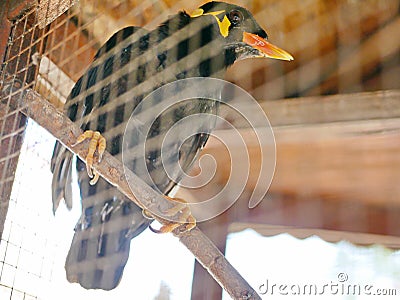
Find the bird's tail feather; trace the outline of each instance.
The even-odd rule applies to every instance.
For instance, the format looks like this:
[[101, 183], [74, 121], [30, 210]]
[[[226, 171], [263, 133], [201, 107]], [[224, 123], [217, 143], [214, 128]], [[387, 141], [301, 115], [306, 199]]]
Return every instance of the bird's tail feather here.
[[[82, 228], [76, 229], [66, 261], [65, 266], [68, 281], [72, 283], [78, 283], [86, 289], [97, 289], [110, 290], [115, 288], [119, 283], [129, 256], [130, 246], [131, 239], [139, 234], [148, 227], [148, 222], [136, 224], [126, 224], [131, 228], [126, 228], [116, 232], [109, 231], [108, 225], [100, 226], [94, 230], [81, 230]], [[124, 218], [129, 222], [133, 219], [131, 215]], [[120, 222], [123, 220], [119, 219], [116, 221]]]
[[124, 268], [128, 258], [131, 239], [135, 237], [148, 227], [150, 220], [144, 218], [141, 208], [136, 205], [101, 177], [94, 187], [89, 183], [90, 179], [87, 174], [84, 163], [78, 159], [78, 180], [80, 187], [82, 202], [82, 214], [75, 228], [75, 232], [67, 258], [65, 266], [67, 278], [70, 282], [76, 282], [86, 289], [99, 289], [110, 290], [116, 287], [121, 279]]
[[52, 193], [53, 212], [54, 214], [63, 198], [68, 209], [72, 209], [72, 164], [73, 154], [68, 150], [60, 143], [56, 142], [54, 149], [53, 154], [51, 161], [51, 170], [53, 174], [52, 183]]

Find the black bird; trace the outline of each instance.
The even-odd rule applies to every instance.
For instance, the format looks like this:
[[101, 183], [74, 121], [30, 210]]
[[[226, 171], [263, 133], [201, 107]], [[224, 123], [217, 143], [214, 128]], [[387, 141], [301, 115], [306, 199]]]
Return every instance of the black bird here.
[[[82, 214], [75, 228], [75, 233], [65, 266], [68, 280], [89, 289], [98, 288], [108, 290], [115, 288], [119, 282], [129, 255], [130, 241], [148, 227], [151, 221], [143, 215], [141, 209], [123, 195], [118, 190], [96, 174], [91, 185], [88, 173], [92, 178], [91, 161], [97, 144], [99, 153], [104, 148], [117, 158], [121, 159], [122, 137], [128, 120], [135, 107], [150, 93], [165, 84], [181, 79], [195, 77], [209, 77], [222, 78], [227, 68], [238, 60], [254, 57], [267, 57], [286, 60], [294, 59], [288, 53], [267, 42], [267, 34], [258, 24], [247, 9], [223, 2], [208, 2], [190, 14], [183, 11], [171, 17], [152, 31], [133, 26], [122, 29], [116, 33], [99, 49], [87, 71], [75, 84], [65, 105], [65, 111], [69, 118], [80, 126], [87, 134], [81, 138], [91, 138], [95, 145], [89, 149], [87, 166], [78, 158], [76, 165], [82, 205]], [[171, 108], [156, 118], [147, 137], [154, 143], [146, 149], [146, 164], [154, 182], [153, 186], [167, 195], [177, 183], [169, 178], [159, 164], [160, 158], [159, 146], [165, 134], [172, 125], [186, 116], [199, 113], [217, 114], [217, 102], [204, 99], [192, 99]], [[72, 207], [71, 191], [73, 154], [57, 142], [52, 157], [53, 180], [52, 185], [53, 211], [55, 212], [62, 198], [68, 207]], [[180, 165], [184, 171], [188, 169], [207, 140], [208, 134], [196, 134], [188, 139], [179, 150]], [[149, 109], [157, 103], [148, 103], [145, 109]], [[93, 139], [95, 130], [102, 134]], [[135, 158], [131, 168], [135, 173]]]

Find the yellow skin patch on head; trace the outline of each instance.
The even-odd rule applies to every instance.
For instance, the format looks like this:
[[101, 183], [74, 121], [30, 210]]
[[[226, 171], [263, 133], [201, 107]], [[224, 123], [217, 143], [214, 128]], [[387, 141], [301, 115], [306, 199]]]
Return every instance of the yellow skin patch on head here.
[[215, 17], [217, 20], [220, 30], [220, 32], [223, 37], [227, 37], [229, 33], [229, 28], [231, 24], [231, 23], [227, 17], [226, 14], [221, 22], [215, 15]]
[[200, 8], [199, 8], [195, 10], [189, 15], [192, 17], [192, 18], [201, 16], [203, 15], [213, 15], [217, 21], [218, 25], [219, 25], [220, 31], [221, 34], [224, 38], [228, 36], [229, 32], [229, 28], [231, 24], [231, 23], [225, 14], [224, 18], [221, 22], [220, 20], [217, 16], [223, 13], [225, 13], [225, 10], [223, 10], [212, 12], [206, 13], [204, 14], [204, 10]]
[[198, 17], [204, 14], [204, 10], [200, 8], [197, 9], [195, 9], [192, 13], [188, 14], [191, 16], [189, 17], [195, 18], [193, 17]]

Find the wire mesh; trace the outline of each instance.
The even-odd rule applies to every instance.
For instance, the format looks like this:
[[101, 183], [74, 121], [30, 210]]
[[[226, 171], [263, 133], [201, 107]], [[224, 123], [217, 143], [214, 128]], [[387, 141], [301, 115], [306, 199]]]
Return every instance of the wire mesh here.
[[35, 10], [31, 10], [14, 22], [7, 45], [5, 59], [1, 67], [2, 99], [1, 108], [1, 118], [0, 122], [1, 130], [1, 147], [0, 193], [2, 201], [2, 216], [7, 210], [7, 200], [9, 197], [16, 167], [24, 130], [26, 118], [20, 114], [13, 103], [19, 97], [24, 86], [28, 86], [32, 87], [34, 85], [35, 69], [34, 65], [30, 62], [30, 54], [40, 45], [35, 41], [39, 33], [33, 24], [35, 19]]

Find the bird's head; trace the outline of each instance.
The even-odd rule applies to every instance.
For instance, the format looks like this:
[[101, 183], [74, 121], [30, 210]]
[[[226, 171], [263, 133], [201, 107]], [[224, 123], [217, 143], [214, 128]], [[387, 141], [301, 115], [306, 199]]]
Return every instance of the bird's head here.
[[267, 41], [268, 37], [266, 32], [261, 27], [249, 11], [243, 7], [223, 2], [212, 1], [201, 6], [189, 15], [193, 18], [197, 18], [205, 16], [212, 16], [219, 27], [219, 34], [224, 38], [227, 55], [231, 56], [232, 63], [238, 60], [254, 57], [264, 57], [290, 61], [294, 58], [287, 52], [272, 44]]

